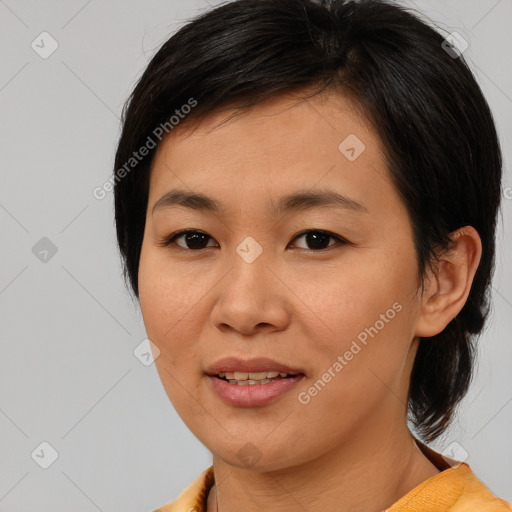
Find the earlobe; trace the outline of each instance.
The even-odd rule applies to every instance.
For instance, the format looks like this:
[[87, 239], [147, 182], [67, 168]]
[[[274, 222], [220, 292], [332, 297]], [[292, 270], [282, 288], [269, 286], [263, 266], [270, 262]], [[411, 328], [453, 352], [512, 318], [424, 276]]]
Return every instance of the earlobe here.
[[480, 261], [482, 249], [480, 238], [477, 231], [471, 226], [465, 226], [449, 234], [452, 241], [450, 249], [440, 256], [434, 272], [429, 270], [427, 275], [424, 293], [420, 299], [420, 309], [415, 328], [414, 336], [421, 337], [431, 337], [441, 332], [463, 307], [468, 297], [474, 277]]

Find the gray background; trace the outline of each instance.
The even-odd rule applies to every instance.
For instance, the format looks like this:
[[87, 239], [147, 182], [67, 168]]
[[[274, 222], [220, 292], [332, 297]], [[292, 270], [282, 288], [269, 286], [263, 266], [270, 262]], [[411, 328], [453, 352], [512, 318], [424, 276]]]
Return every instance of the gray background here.
[[[132, 87], [155, 51], [186, 19], [210, 7], [205, 0], [150, 0], [135, 2], [86, 0], [46, 1], [0, 0], [0, 161], [0, 227], [2, 235], [0, 277], [0, 511], [147, 511], [170, 501], [211, 463], [210, 453], [191, 434], [174, 411], [160, 383], [154, 364], [146, 367], [132, 353], [146, 337], [140, 313], [124, 288], [114, 234], [112, 192], [100, 202], [91, 193], [110, 176], [119, 129], [120, 110]], [[508, 187], [498, 230], [497, 265], [493, 287], [494, 309], [480, 346], [477, 375], [453, 428], [433, 446], [440, 451], [455, 447], [455, 453], [465, 454], [476, 475], [499, 496], [512, 501], [512, 378], [510, 373], [512, 313], [512, 266], [510, 262], [512, 211], [512, 178], [507, 168], [503, 187]], [[465, 54], [494, 112], [506, 163], [510, 161], [512, 126], [512, 73], [510, 68], [512, 0], [461, 0], [453, 1], [423, 0], [405, 3], [419, 9], [449, 31], [457, 30], [470, 44]], [[46, 30], [60, 46], [45, 60], [30, 45]], [[41, 464], [50, 457], [50, 451], [39, 446], [46, 440], [59, 454], [49, 469], [42, 469], [31, 456], [35, 449]], [[58, 251], [44, 254], [46, 236]]]

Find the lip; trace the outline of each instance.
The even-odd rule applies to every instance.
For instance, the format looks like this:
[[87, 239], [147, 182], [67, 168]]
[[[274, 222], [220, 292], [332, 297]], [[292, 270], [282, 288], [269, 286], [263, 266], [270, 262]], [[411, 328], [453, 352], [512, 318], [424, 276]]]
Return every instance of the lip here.
[[232, 406], [249, 407], [263, 406], [275, 401], [281, 396], [295, 388], [305, 377], [304, 373], [291, 377], [278, 379], [274, 382], [270, 382], [265, 384], [243, 385], [233, 384], [214, 375], [208, 375], [207, 378], [219, 398], [227, 404]]
[[253, 372], [276, 371], [291, 374], [306, 374], [301, 368], [292, 368], [280, 362], [267, 358], [263, 357], [248, 359], [244, 359], [236, 357], [227, 357], [219, 360], [210, 366], [205, 371], [205, 373], [210, 376], [215, 376], [222, 372]]

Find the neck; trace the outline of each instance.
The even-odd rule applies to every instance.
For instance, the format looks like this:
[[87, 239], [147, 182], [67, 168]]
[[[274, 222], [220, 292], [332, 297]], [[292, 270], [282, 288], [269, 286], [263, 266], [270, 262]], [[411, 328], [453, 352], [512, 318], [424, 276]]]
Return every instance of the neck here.
[[339, 512], [380, 512], [388, 508], [399, 499], [425, 480], [439, 473], [439, 469], [430, 462], [418, 447], [406, 426], [398, 430], [394, 427], [384, 431], [381, 423], [379, 428], [370, 428], [351, 434], [348, 442], [312, 461], [292, 467], [267, 471], [256, 471], [235, 467], [214, 456], [213, 465], [216, 485], [207, 502], [207, 512], [234, 512], [241, 509], [245, 512], [260, 512], [267, 509], [276, 512], [296, 512], [298, 507], [309, 512], [323, 512], [330, 509]]

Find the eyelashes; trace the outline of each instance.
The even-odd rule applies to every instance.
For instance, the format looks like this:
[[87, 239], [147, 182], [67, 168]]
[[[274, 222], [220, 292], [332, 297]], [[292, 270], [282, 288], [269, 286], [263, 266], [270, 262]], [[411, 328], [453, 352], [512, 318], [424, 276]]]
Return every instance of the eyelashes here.
[[[187, 229], [172, 234], [157, 242], [157, 246], [166, 247], [175, 250], [180, 250], [188, 252], [199, 252], [205, 249], [215, 247], [208, 244], [208, 240], [214, 240], [211, 236], [204, 232], [199, 230]], [[351, 245], [349, 241], [340, 236], [326, 230], [314, 229], [309, 229], [299, 233], [292, 238], [292, 242], [303, 237], [307, 244], [313, 245], [314, 249], [300, 248], [307, 251], [320, 252], [324, 252], [341, 245]], [[193, 247], [184, 247], [175, 243], [179, 238], [184, 238], [185, 244]], [[331, 239], [335, 239], [335, 244], [329, 244], [324, 248], [318, 248], [319, 245], [322, 246]]]
[[[159, 242], [158, 245], [162, 246], [167, 247], [175, 245], [180, 249], [192, 251], [198, 251], [203, 249], [199, 248], [192, 249], [180, 246], [175, 243], [177, 239], [188, 235], [192, 240], [192, 244], [199, 244], [206, 239], [211, 238], [208, 234], [201, 231], [188, 229], [186, 230], [180, 231], [172, 235]], [[194, 235], [194, 238], [191, 236]]]

